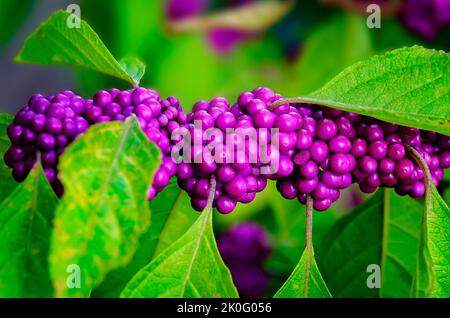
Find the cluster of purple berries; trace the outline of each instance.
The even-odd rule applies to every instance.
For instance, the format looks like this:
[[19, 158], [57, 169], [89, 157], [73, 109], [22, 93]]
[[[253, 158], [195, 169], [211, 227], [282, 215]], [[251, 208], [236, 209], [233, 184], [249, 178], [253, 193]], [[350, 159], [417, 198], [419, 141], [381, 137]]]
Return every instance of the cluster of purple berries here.
[[[267, 184], [268, 175], [262, 174], [265, 166], [267, 170], [273, 159], [278, 159], [279, 153], [275, 146], [271, 145], [266, 149], [266, 161], [261, 161], [259, 145], [262, 139], [270, 141], [270, 134], [269, 125], [265, 128], [256, 126], [252, 115], [260, 109], [266, 109], [269, 104], [278, 97], [266, 88], [258, 88], [247, 96], [240, 97], [241, 102], [234, 104], [230, 109], [228, 100], [222, 97], [214, 98], [210, 102], [200, 101], [195, 104], [192, 113], [188, 115], [188, 127], [192, 142], [197, 138], [201, 140], [203, 146], [196, 150], [191, 143], [192, 156], [194, 163], [182, 163], [177, 175], [180, 187], [188, 192], [191, 197], [192, 206], [197, 210], [201, 211], [207, 204], [211, 176], [215, 175], [216, 187], [213, 205], [219, 212], [227, 214], [234, 210], [237, 202], [249, 203], [254, 200], [256, 193], [263, 191]], [[280, 158], [282, 164], [276, 175], [285, 176], [292, 172], [284, 164], [285, 158]], [[215, 128], [214, 134], [207, 133], [210, 128]], [[247, 104], [251, 104], [249, 108], [245, 108]]]
[[218, 248], [222, 258], [232, 274], [233, 281], [241, 297], [250, 298], [263, 297], [268, 287], [269, 277], [263, 266], [264, 261], [268, 259], [272, 251], [272, 247], [265, 230], [255, 223], [245, 222], [234, 226], [229, 229], [220, 236], [217, 241]]
[[[97, 92], [92, 99], [85, 100], [69, 91], [52, 96], [33, 95], [26, 106], [21, 109], [7, 131], [12, 143], [4, 158], [16, 180], [23, 181], [36, 161], [36, 153], [40, 153], [46, 175], [58, 195], [62, 195], [63, 189], [57, 177], [57, 163], [66, 146], [93, 124], [112, 121], [123, 121], [134, 113], [147, 137], [158, 145], [162, 153], [162, 164], [156, 173], [148, 194], [149, 201], [168, 184], [171, 177], [176, 176], [180, 187], [190, 195], [193, 208], [200, 211], [206, 207], [211, 177], [215, 176], [217, 182], [213, 205], [221, 213], [231, 213], [238, 202], [249, 203], [266, 187], [268, 179], [276, 180], [279, 192], [287, 199], [296, 199], [305, 204], [307, 195], [313, 196], [315, 210], [324, 211], [339, 198], [341, 190], [356, 181], [363, 192], [372, 193], [380, 186], [394, 187], [399, 194], [420, 197], [425, 193], [424, 173], [407, 152], [404, 144], [414, 147], [426, 160], [436, 185], [443, 177], [443, 169], [450, 167], [450, 137], [427, 131], [395, 125], [356, 114], [310, 104], [282, 104], [275, 107], [270, 105], [283, 97], [268, 88], [258, 88], [240, 95], [236, 103], [231, 106], [226, 98], [218, 97], [209, 101], [200, 101], [195, 104], [192, 113], [185, 114], [175, 96], [162, 100], [154, 90], [139, 87], [123, 91], [115, 89]], [[179, 154], [184, 157], [189, 152], [189, 160], [176, 163], [172, 151], [181, 144], [186, 145]], [[184, 128], [185, 135], [175, 135]]]
[[[356, 181], [363, 192], [372, 193], [380, 186], [393, 187], [401, 195], [408, 194], [413, 197], [424, 196], [425, 188], [423, 171], [407, 153], [405, 143], [413, 146], [425, 159], [430, 169], [435, 184], [442, 180], [444, 169], [450, 167], [450, 138], [436, 133], [387, 123], [368, 117], [316, 105], [302, 104], [284, 104], [271, 108], [270, 104], [283, 97], [266, 88], [257, 88], [252, 91], [241, 94], [235, 104], [229, 108], [227, 101], [221, 98], [214, 99], [209, 103], [205, 101], [198, 102], [189, 116], [192, 131], [199, 130], [191, 123], [194, 118], [203, 123], [200, 135], [207, 129], [212, 127], [219, 128], [224, 134], [215, 137], [221, 147], [217, 148], [225, 155], [230, 153], [229, 145], [222, 144], [226, 137], [225, 132], [227, 128], [257, 130], [257, 142], [261, 136], [270, 137], [267, 129], [276, 128], [279, 145], [275, 148], [269, 148], [268, 156], [271, 160], [279, 160], [278, 169], [268, 174], [261, 174], [262, 163], [258, 160], [254, 162], [248, 160], [251, 156], [250, 140], [239, 138], [242, 134], [236, 134], [237, 141], [232, 145], [239, 154], [241, 144], [244, 162], [228, 161], [207, 163], [204, 157], [201, 163], [191, 165], [190, 178], [179, 177], [181, 187], [189, 193], [194, 208], [200, 210], [206, 207], [210, 176], [214, 175], [218, 181], [214, 205], [221, 213], [230, 213], [238, 202], [248, 203], [252, 201], [256, 193], [264, 189], [267, 179], [277, 180], [278, 191], [287, 199], [297, 198], [304, 205], [307, 195], [313, 196], [315, 210], [323, 211], [329, 208], [340, 196], [340, 191]], [[203, 140], [203, 148], [211, 140], [206, 136]], [[261, 159], [258, 153], [257, 159]]]
[[396, 192], [402, 195], [408, 194], [415, 198], [423, 196], [425, 192], [424, 174], [422, 170], [408, 154], [404, 144], [412, 145], [425, 159], [430, 169], [435, 185], [443, 178], [443, 169], [450, 167], [450, 138], [436, 133], [387, 123], [369, 117], [315, 105], [297, 104], [296, 108], [303, 118], [303, 127], [294, 134], [285, 143], [291, 145], [292, 153], [290, 157], [294, 164], [294, 171], [293, 175], [278, 181], [277, 186], [283, 197], [290, 199], [297, 198], [302, 203], [306, 203], [306, 196], [310, 193], [314, 201], [314, 209], [321, 211], [328, 209], [340, 196], [340, 190], [347, 188], [351, 183], [356, 182], [364, 193], [372, 193], [379, 187], [395, 187]]
[[93, 98], [86, 101], [86, 108], [85, 115], [90, 124], [95, 124], [112, 121], [123, 121], [134, 113], [138, 121], [141, 128], [150, 140], [158, 146], [162, 153], [162, 164], [155, 173], [153, 183], [149, 188], [148, 199], [151, 200], [168, 185], [170, 178], [174, 176], [178, 170], [178, 166], [171, 158], [172, 142], [170, 136], [173, 131], [186, 123], [187, 117], [183, 111], [179, 102], [175, 97], [170, 97], [166, 99], [162, 100], [156, 91], [140, 87], [123, 91], [112, 89], [108, 91], [100, 91], [95, 94]]
[[65, 91], [54, 96], [33, 95], [28, 102], [17, 114], [12, 124], [8, 127], [7, 132], [12, 144], [4, 156], [6, 164], [13, 169], [13, 176], [19, 182], [23, 181], [36, 162], [37, 153], [39, 152], [46, 176], [57, 194], [61, 196], [63, 192], [63, 187], [57, 176], [57, 166], [59, 157], [70, 143], [87, 130], [90, 125], [113, 121], [123, 121], [128, 117], [135, 114], [142, 130], [146, 133], [147, 137], [158, 145], [163, 155], [162, 164], [155, 174], [153, 185], [150, 186], [148, 195], [149, 201], [168, 184], [171, 177], [175, 175], [178, 167], [170, 157], [172, 146], [170, 138], [171, 132], [186, 122], [187, 117], [176, 98], [172, 97], [162, 100], [154, 90], [139, 87], [123, 91], [112, 89], [95, 93], [92, 99], [85, 100], [70, 91]]
[[85, 100], [70, 91], [65, 91], [56, 95], [45, 97], [39, 94], [32, 96], [27, 103], [16, 115], [12, 124], [8, 126], [7, 133], [11, 141], [11, 145], [4, 156], [5, 163], [12, 168], [13, 177], [20, 183], [25, 179], [37, 160], [37, 153], [40, 153], [42, 165], [46, 176], [55, 191], [58, 195], [62, 195], [63, 189], [62, 185], [57, 177], [58, 172], [57, 169], [58, 158], [64, 151], [66, 146], [72, 142], [78, 136], [88, 129], [89, 125], [83, 115], [85, 108]]

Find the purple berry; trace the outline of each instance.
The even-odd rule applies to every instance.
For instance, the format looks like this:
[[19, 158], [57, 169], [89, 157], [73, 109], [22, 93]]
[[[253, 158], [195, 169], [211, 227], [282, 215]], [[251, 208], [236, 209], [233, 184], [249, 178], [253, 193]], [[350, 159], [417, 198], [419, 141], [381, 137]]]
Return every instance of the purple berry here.
[[328, 140], [332, 138], [336, 135], [337, 131], [337, 128], [335, 122], [330, 119], [321, 119], [317, 124], [316, 130], [316, 134], [318, 138], [324, 140]]

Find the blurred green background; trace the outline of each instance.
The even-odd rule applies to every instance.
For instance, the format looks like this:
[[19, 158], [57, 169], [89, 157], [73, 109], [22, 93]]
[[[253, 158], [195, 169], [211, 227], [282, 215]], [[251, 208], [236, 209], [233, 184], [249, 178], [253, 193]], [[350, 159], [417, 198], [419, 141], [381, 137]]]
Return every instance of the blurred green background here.
[[[199, 30], [172, 31], [171, 26], [181, 16], [199, 18], [263, 1], [241, 0], [132, 0], [88, 1], [20, 0], [0, 0], [0, 91], [1, 97], [0, 112], [13, 113], [25, 104], [32, 93], [53, 94], [59, 90], [70, 89], [85, 97], [91, 96], [96, 90], [114, 87], [127, 89], [127, 84], [103, 75], [84, 70], [59, 68], [14, 63], [13, 59], [30, 33], [55, 10], [64, 9], [70, 4], [79, 4], [81, 11], [81, 17], [90, 24], [117, 59], [130, 55], [138, 57], [147, 64], [147, 71], [140, 85], [157, 89], [163, 97], [173, 95], [178, 97], [187, 112], [195, 101], [221, 95], [233, 102], [241, 92], [260, 86], [268, 86], [286, 96], [298, 96], [317, 89], [346, 67], [358, 61], [389, 50], [405, 46], [417, 45], [450, 51], [450, 29], [444, 24], [432, 39], [405, 27], [399, 18], [400, 12], [392, 9], [402, 5], [401, 1], [367, 1], [383, 4], [381, 28], [368, 28], [366, 22], [369, 14], [361, 10], [362, 1], [298, 0], [274, 23], [257, 31], [247, 32], [240, 28], [221, 30], [212, 26]], [[254, 203], [239, 207], [232, 215], [215, 217], [218, 233], [232, 225], [250, 219], [262, 225], [270, 234], [275, 250], [267, 265], [272, 278], [272, 288], [267, 295], [272, 294], [288, 276], [297, 262], [304, 243], [304, 206], [295, 201], [286, 201], [276, 194], [272, 183], [268, 190], [258, 196]], [[345, 191], [333, 210], [326, 213], [315, 213], [315, 245], [319, 245], [322, 236], [336, 220], [365, 198], [354, 188]]]

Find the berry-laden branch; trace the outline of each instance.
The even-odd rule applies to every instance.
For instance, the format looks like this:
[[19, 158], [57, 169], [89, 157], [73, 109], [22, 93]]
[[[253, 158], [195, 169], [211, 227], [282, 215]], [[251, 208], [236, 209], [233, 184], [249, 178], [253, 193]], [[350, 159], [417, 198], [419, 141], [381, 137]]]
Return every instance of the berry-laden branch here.
[[305, 269], [306, 273], [305, 277], [304, 296], [306, 299], [308, 296], [308, 290], [310, 274], [311, 266], [311, 257], [310, 257], [313, 247], [312, 237], [313, 229], [313, 200], [312, 196], [308, 194], [306, 200], [306, 239], [305, 237], [306, 243], [305, 251], [306, 257], [306, 262]]
[[212, 208], [213, 206], [214, 201], [215, 197], [216, 185], [216, 179], [214, 175], [212, 175], [210, 181], [210, 190], [208, 198], [207, 207], [208, 208]]
[[[57, 167], [59, 157], [69, 145], [92, 125], [112, 121], [124, 121], [127, 117], [135, 115], [142, 130], [161, 150], [162, 163], [149, 187], [148, 197], [150, 201], [168, 185], [170, 178], [176, 177], [179, 185], [191, 198], [191, 206], [200, 212], [206, 208], [211, 193], [212, 177], [216, 181], [212, 207], [225, 214], [232, 212], [238, 202], [251, 203], [257, 193], [265, 190], [268, 180], [275, 180], [278, 190], [285, 199], [296, 199], [304, 205], [311, 196], [313, 208], [318, 211], [326, 211], [340, 196], [340, 192], [356, 182], [364, 193], [374, 193], [378, 187], [393, 187], [398, 194], [421, 198], [425, 193], [424, 172], [407, 151], [405, 144], [418, 151], [429, 167], [431, 178], [436, 185], [443, 179], [444, 169], [450, 167], [450, 137], [433, 132], [398, 125], [361, 115], [315, 104], [308, 98], [285, 98], [268, 88], [261, 87], [242, 93], [233, 104], [221, 97], [196, 102], [191, 113], [184, 112], [177, 98], [171, 96], [163, 100], [155, 90], [139, 87], [123, 91], [112, 89], [96, 92], [92, 99], [84, 99], [68, 90], [52, 96], [33, 95], [26, 106], [20, 109], [7, 131], [12, 144], [3, 157], [17, 181], [23, 181], [35, 163], [37, 151], [41, 152], [44, 172], [58, 195], [63, 195], [63, 186], [59, 180]], [[182, 156], [182, 162], [175, 161]]]
[[306, 247], [309, 251], [313, 245], [312, 239], [313, 233], [313, 199], [311, 195], [307, 195], [306, 206], [306, 220], [305, 237]]

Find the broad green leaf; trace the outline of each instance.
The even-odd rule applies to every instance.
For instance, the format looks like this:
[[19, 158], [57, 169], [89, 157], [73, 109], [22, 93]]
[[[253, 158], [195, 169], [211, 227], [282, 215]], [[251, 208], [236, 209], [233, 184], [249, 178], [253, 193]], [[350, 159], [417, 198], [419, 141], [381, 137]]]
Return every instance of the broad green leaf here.
[[436, 131], [445, 134], [450, 135], [450, 82], [450, 58], [449, 53], [427, 49], [417, 46], [395, 50], [352, 65], [339, 74], [320, 89], [310, 94], [305, 98], [297, 98], [296, 101], [319, 104], [358, 113], [398, 124]]
[[146, 66], [140, 59], [133, 57], [128, 56], [128, 57], [123, 58], [118, 62], [121, 66], [133, 80], [135, 85], [135, 86], [139, 86], [139, 84], [144, 74], [145, 74]]
[[151, 259], [155, 258], [176, 241], [193, 225], [198, 218], [198, 212], [194, 210], [191, 206], [189, 197], [185, 191], [181, 191], [176, 183], [176, 181], [170, 194], [171, 198], [170, 200], [164, 200], [164, 197], [156, 197], [154, 202], [151, 203], [151, 207], [152, 211], [167, 211], [167, 217], [160, 223], [161, 229], [159, 235], [156, 239], [154, 251]]
[[[16, 61], [36, 64], [57, 65], [73, 66], [86, 68], [112, 76], [129, 82], [134, 85], [135, 81], [115, 59], [89, 24], [64, 11], [58, 11], [53, 14], [44, 22], [27, 38], [22, 49], [16, 57]], [[76, 27], [78, 20], [80, 23], [80, 28]]]
[[239, 297], [232, 281], [230, 273], [219, 255], [214, 237], [212, 225], [212, 208], [206, 208], [189, 230], [168, 248], [156, 257], [151, 263], [136, 274], [134, 278], [130, 281], [122, 293], [122, 297], [144, 298], [164, 297], [183, 298], [202, 297], [206, 298], [227, 297]]
[[[65, 187], [65, 193], [56, 213], [54, 234], [52, 240], [50, 260], [51, 272], [57, 296], [88, 296], [93, 288], [97, 287], [103, 280], [109, 271], [126, 266], [132, 259], [138, 246], [139, 238], [147, 230], [150, 223], [150, 214], [147, 202], [148, 187], [151, 183], [154, 171], [158, 168], [160, 161], [158, 148], [150, 143], [139, 127], [136, 118], [131, 117], [125, 123], [117, 122], [92, 126], [86, 133], [72, 144], [61, 158], [59, 166], [61, 179]], [[81, 289], [66, 288], [66, 267], [71, 264], [77, 264], [81, 271]]]
[[40, 164], [37, 164], [25, 181], [16, 188], [0, 205], [0, 297], [52, 297], [53, 289], [48, 268], [48, 255], [52, 226], [52, 221], [58, 200], [43, 173]]
[[256, 32], [265, 30], [283, 18], [290, 10], [293, 4], [292, 0], [276, 1], [270, 1], [257, 2], [215, 13], [208, 15], [201, 15], [190, 18], [183, 19], [171, 22], [169, 25], [172, 31], [180, 32], [193, 31], [203, 31], [215, 28], [230, 28], [239, 30]]
[[[416, 257], [418, 249], [422, 207], [419, 202], [408, 197], [401, 197], [397, 195], [390, 189], [380, 190], [367, 201], [348, 215], [341, 218], [328, 232], [317, 250], [317, 257], [320, 268], [329, 289], [335, 297], [409, 297], [416, 268]], [[381, 288], [369, 288], [367, 283], [370, 273], [366, 270], [370, 264], [379, 265], [381, 274], [380, 278]]]
[[0, 190], [0, 202], [15, 188], [19, 184], [13, 179], [11, 170], [4, 162], [3, 157], [10, 145], [10, 141], [6, 133], [7, 126], [12, 122], [13, 116], [6, 114], [0, 114]]
[[290, 93], [303, 94], [309, 93], [325, 84], [346, 67], [356, 62], [367, 58], [372, 55], [372, 46], [369, 29], [367, 27], [365, 19], [358, 15], [348, 13], [336, 16], [335, 18], [325, 20], [311, 35], [307, 37], [303, 45], [301, 56], [292, 70], [293, 79], [288, 84]]
[[379, 297], [409, 297], [412, 287], [414, 274], [417, 267], [416, 256], [418, 251], [421, 220], [421, 212], [424, 206], [418, 201], [406, 196], [400, 196], [390, 189], [383, 190], [383, 233], [381, 261], [381, 288], [379, 291]]
[[314, 251], [312, 246], [309, 248], [305, 248], [300, 260], [290, 277], [275, 295], [274, 298], [330, 298], [332, 297], [318, 269], [314, 256]]
[[[181, 191], [174, 178], [167, 187], [150, 202], [151, 216], [151, 225], [145, 233], [141, 237], [139, 241], [139, 246], [131, 262], [125, 267], [110, 272], [100, 286], [93, 291], [92, 297], [118, 297], [130, 279], [142, 268], [146, 265], [154, 258], [156, 249], [161, 240], [172, 232], [178, 235], [175, 240], [185, 232], [184, 227], [187, 229], [195, 220], [186, 222], [181, 222], [173, 227], [171, 231], [167, 231], [166, 227], [169, 223], [169, 219], [174, 218], [174, 215], [180, 215], [177, 219], [183, 216], [183, 208], [179, 206], [180, 203]], [[197, 217], [198, 213], [191, 211], [193, 216]], [[182, 221], [187, 220], [182, 217]], [[165, 244], [160, 244], [161, 248]], [[186, 208], [184, 211], [189, 212]]]
[[424, 159], [414, 150], [413, 152], [426, 176], [426, 190], [420, 241], [419, 252], [417, 256], [417, 268], [412, 296], [419, 297], [435, 297], [446, 298], [450, 297], [450, 250], [448, 246], [450, 239], [450, 234], [448, 230], [450, 226], [450, 210], [436, 189], [432, 180], [429, 169], [426, 166]]

